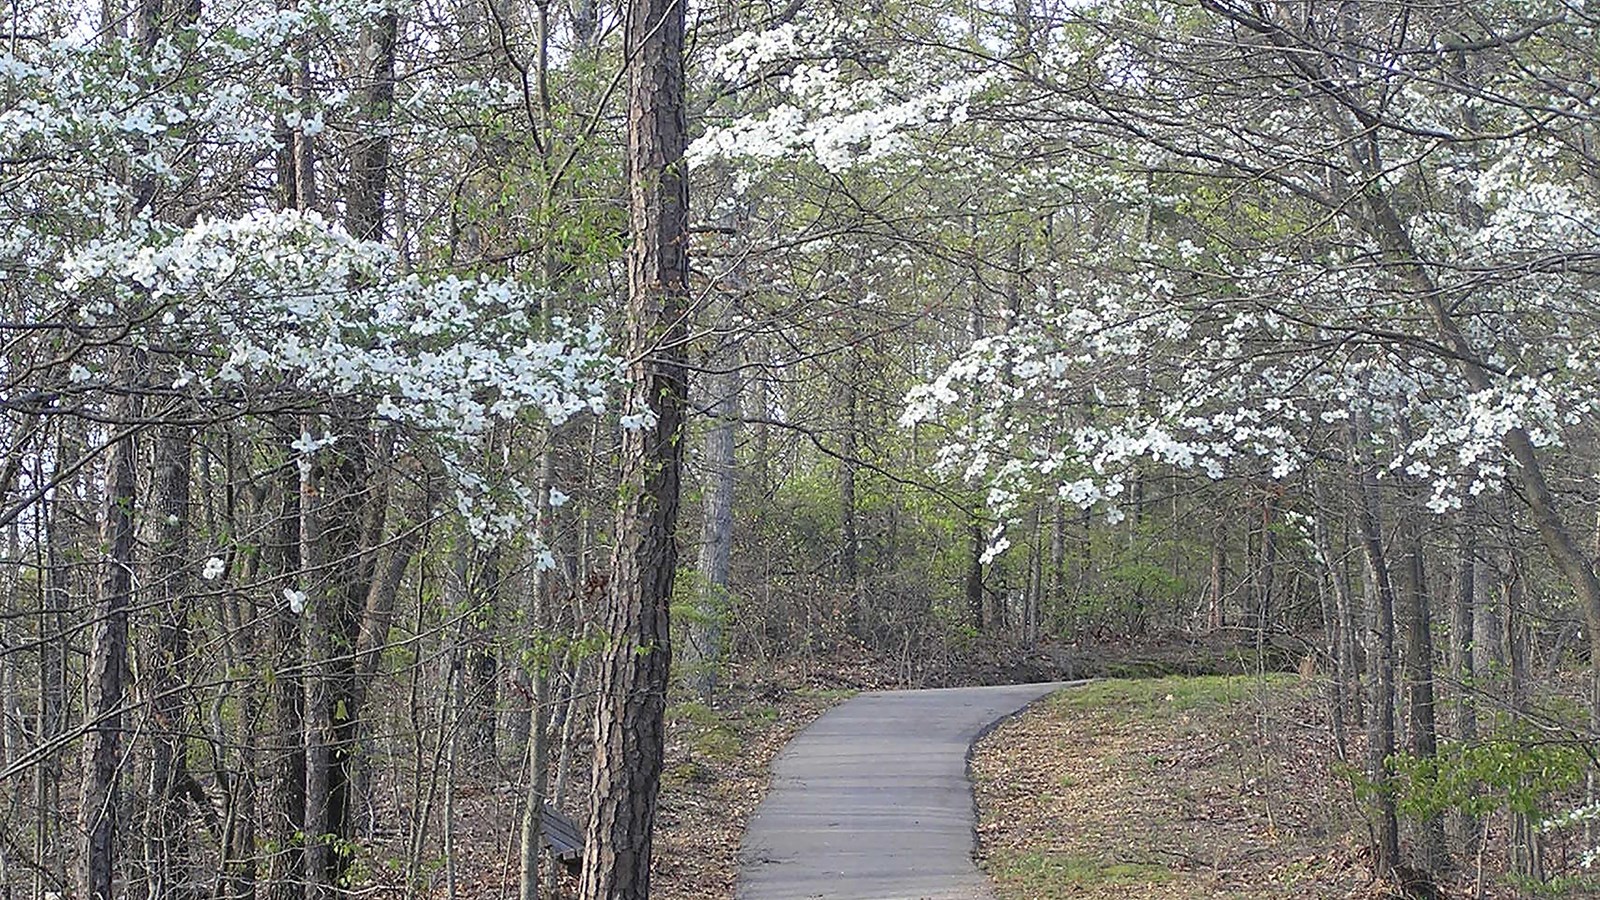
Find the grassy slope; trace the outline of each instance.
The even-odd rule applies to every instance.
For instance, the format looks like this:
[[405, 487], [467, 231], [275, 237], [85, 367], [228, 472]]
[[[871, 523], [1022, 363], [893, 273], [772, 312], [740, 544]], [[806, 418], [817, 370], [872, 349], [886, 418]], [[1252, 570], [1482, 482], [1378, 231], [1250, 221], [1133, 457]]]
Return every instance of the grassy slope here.
[[1359, 890], [1367, 876], [1357, 853], [1359, 829], [1346, 788], [1326, 775], [1330, 750], [1316, 719], [1316, 701], [1294, 676], [1192, 677], [1105, 681], [1059, 694], [992, 733], [975, 751], [973, 765], [980, 809], [980, 855], [1004, 899], [1089, 898], [1343, 897]]

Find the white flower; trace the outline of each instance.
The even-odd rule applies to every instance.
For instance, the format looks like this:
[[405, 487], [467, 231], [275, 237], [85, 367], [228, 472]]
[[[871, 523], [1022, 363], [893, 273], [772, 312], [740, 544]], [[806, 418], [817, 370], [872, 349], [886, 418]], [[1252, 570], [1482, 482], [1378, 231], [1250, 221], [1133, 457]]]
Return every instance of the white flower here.
[[657, 424], [658, 418], [654, 410], [646, 407], [637, 413], [622, 415], [618, 421], [624, 430], [638, 430], [652, 427]]
[[225, 563], [220, 557], [211, 557], [205, 563], [201, 574], [204, 579], [209, 581], [213, 581], [221, 577], [225, 569]]
[[549, 504], [553, 507], [560, 507], [566, 504], [570, 499], [568, 495], [558, 489], [552, 487], [549, 491]]
[[1010, 548], [1011, 544], [1010, 538], [1000, 537], [989, 544], [980, 558], [980, 564], [987, 565], [1000, 555]]
[[85, 366], [75, 363], [69, 367], [68, 374], [69, 379], [72, 383], [77, 384], [87, 381], [92, 377], [90, 372]]
[[304, 592], [287, 588], [283, 592], [283, 597], [287, 602], [292, 612], [296, 614], [303, 612], [308, 599], [307, 594]]

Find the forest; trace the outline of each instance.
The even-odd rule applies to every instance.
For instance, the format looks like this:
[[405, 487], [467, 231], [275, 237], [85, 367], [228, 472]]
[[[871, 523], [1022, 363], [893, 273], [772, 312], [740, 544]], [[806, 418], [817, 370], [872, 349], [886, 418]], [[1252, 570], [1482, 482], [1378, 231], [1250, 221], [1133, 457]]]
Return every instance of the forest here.
[[[426, 0], [12, 0], [0, 30], [0, 898], [6, 900], [648, 897], [730, 895], [727, 886], [674, 889], [651, 840], [677, 792], [717, 778], [706, 736], [800, 697], [815, 711], [853, 690], [1066, 679], [1295, 673], [1321, 740], [1316, 774], [1350, 810], [1370, 897], [1453, 885], [1467, 896], [1578, 896], [1594, 889], [1600, 839], [1600, 9], [1579, 0]], [[573, 876], [540, 849], [546, 809], [573, 817], [587, 846]]]

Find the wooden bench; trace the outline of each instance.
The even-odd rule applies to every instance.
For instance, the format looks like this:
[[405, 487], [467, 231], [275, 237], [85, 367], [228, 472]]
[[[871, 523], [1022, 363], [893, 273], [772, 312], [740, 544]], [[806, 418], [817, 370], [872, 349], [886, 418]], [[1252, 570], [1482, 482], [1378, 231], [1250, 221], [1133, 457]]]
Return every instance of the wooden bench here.
[[572, 874], [576, 876], [581, 868], [584, 841], [581, 827], [572, 819], [546, 802], [541, 817], [541, 831], [544, 842], [554, 858]]

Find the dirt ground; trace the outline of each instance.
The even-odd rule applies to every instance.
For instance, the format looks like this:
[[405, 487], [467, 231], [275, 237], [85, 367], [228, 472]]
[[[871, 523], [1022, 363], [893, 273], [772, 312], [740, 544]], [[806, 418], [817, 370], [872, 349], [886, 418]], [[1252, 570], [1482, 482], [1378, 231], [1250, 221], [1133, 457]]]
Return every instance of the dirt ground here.
[[[1393, 885], [1374, 882], [1369, 863], [1367, 831], [1329, 729], [1321, 683], [1293, 675], [1107, 680], [1058, 694], [997, 728], [975, 747], [972, 763], [979, 813], [979, 858], [996, 883], [1000, 900], [1186, 900], [1190, 898], [1372, 898], [1401, 896]], [[1549, 882], [1532, 890], [1505, 877], [1505, 815], [1490, 817], [1486, 852], [1464, 862], [1443, 883], [1409, 895], [1462, 898], [1600, 897], [1595, 881], [1578, 863], [1577, 835], [1544, 834]], [[1348, 757], [1359, 764], [1363, 751], [1355, 737]]]
[[1347, 787], [1326, 776], [1331, 756], [1314, 697], [1307, 697], [1294, 676], [1268, 676], [1264, 679], [1208, 677], [1099, 682], [1052, 698], [996, 729], [977, 746], [972, 761], [980, 814], [980, 861], [996, 880], [1002, 900], [1044, 900], [1048, 898], [1215, 898], [1350, 897], [1370, 881], [1358, 838], [1362, 834]]

